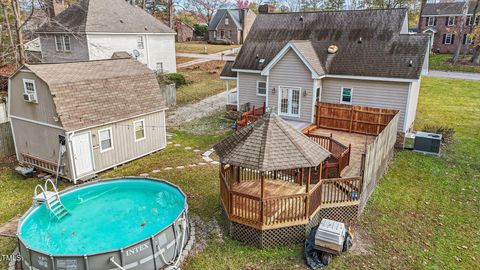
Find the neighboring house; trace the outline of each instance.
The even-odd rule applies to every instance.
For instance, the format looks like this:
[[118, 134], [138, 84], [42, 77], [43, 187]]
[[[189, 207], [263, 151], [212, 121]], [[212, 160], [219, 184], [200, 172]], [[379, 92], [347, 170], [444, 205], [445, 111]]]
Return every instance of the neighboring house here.
[[211, 21], [208, 28], [208, 40], [212, 42], [219, 41], [224, 41], [233, 44], [243, 44], [256, 18], [256, 14], [250, 9], [246, 8], [247, 9], [220, 9], [216, 12]]
[[162, 72], [176, 72], [175, 47], [175, 32], [158, 20], [140, 8], [129, 4], [123, 0], [80, 0], [39, 28], [37, 32], [40, 38], [43, 62], [50, 63], [95, 60], [111, 58], [113, 53], [119, 51], [125, 51], [133, 55], [141, 62], [147, 65], [150, 69]]
[[257, 18], [233, 65], [226, 65], [226, 69], [231, 68], [233, 73], [224, 69], [224, 79], [237, 78], [237, 110], [247, 103], [258, 108], [264, 104], [285, 119], [305, 123], [314, 123], [315, 101], [395, 109], [400, 110], [399, 132], [407, 132], [412, 126], [415, 118], [418, 99], [421, 73], [428, 70], [428, 35], [416, 34], [408, 34], [407, 9], [390, 9], [388, 10], [365, 10], [351, 11], [260, 14]]
[[40, 38], [37, 37], [29, 41], [24, 44], [25, 52], [27, 60], [27, 63], [38, 63], [42, 61], [42, 56], [41, 49]]
[[[430, 46], [432, 52], [443, 53], [453, 53], [456, 49], [459, 42], [464, 45], [468, 43], [473, 44], [474, 40], [469, 39], [466, 33], [475, 25], [478, 25], [480, 20], [480, 14], [473, 18], [473, 12], [475, 7], [476, 1], [470, 1], [469, 5], [468, 14], [465, 22], [467, 26], [464, 34], [460, 33], [460, 29], [463, 18], [462, 17], [464, 2], [427, 3], [425, 5], [422, 9], [419, 24], [419, 33], [427, 33], [431, 35]], [[478, 15], [480, 12], [480, 8], [479, 6], [477, 13]], [[476, 40], [478, 43], [480, 40]]]
[[166, 146], [165, 107], [155, 73], [135, 59], [115, 59], [68, 63], [25, 65], [10, 78], [9, 101], [9, 117], [13, 131], [17, 159], [21, 163], [30, 165], [52, 173], [56, 170], [60, 147], [59, 140], [66, 137], [66, 152], [63, 157], [63, 177], [74, 182], [93, 177], [99, 172], [119, 165], [162, 149]]
[[177, 18], [175, 26], [175, 30], [177, 34], [176, 37], [176, 41], [179, 42], [188, 42], [193, 40], [194, 32], [194, 27], [184, 22]]

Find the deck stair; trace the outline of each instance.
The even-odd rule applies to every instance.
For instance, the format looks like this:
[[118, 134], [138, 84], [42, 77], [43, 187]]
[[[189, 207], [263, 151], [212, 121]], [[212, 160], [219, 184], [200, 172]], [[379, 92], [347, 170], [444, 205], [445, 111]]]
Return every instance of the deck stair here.
[[[61, 201], [60, 197], [58, 193], [57, 189], [51, 179], [47, 179], [44, 186], [38, 184], [35, 189], [34, 200], [35, 203], [45, 203], [47, 209], [59, 220], [60, 220], [69, 214], [68, 210], [65, 207]], [[48, 190], [48, 185], [51, 184], [52, 190]]]

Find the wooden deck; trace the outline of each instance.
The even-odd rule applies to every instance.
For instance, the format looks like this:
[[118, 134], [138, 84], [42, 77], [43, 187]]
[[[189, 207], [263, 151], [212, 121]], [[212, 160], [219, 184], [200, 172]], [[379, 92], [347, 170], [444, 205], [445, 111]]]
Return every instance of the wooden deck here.
[[352, 177], [360, 175], [361, 163], [362, 156], [365, 152], [366, 146], [370, 144], [375, 140], [376, 136], [366, 135], [335, 130], [327, 129], [323, 128], [319, 128], [310, 131], [311, 134], [318, 135], [328, 136], [332, 135], [332, 137], [343, 144], [347, 145], [351, 144], [350, 162], [349, 166], [344, 169], [340, 177]]
[[[297, 184], [284, 181], [280, 180], [265, 180], [265, 188], [264, 197], [267, 198], [292, 195], [301, 194], [306, 192], [306, 187]], [[239, 183], [235, 183], [232, 190], [239, 193], [245, 194], [251, 196], [260, 197], [261, 184], [260, 181], [246, 181]]]

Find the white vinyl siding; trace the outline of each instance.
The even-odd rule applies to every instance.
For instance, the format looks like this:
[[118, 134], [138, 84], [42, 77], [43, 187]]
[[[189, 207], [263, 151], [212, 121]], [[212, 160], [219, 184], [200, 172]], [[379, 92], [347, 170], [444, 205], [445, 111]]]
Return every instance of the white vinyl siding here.
[[[284, 86], [292, 88], [300, 88], [299, 95], [300, 102], [299, 107], [299, 116], [290, 116], [282, 115], [283, 118], [297, 121], [308, 122], [312, 122], [312, 110], [314, 95], [313, 89], [314, 85], [311, 72], [296, 54], [293, 50], [290, 49], [269, 72], [268, 89], [269, 87], [268, 98], [269, 103], [268, 106], [273, 108], [280, 113], [280, 100], [278, 95], [280, 94], [279, 87]], [[275, 94], [271, 91], [274, 87], [276, 89]]]
[[256, 91], [257, 85], [257, 81], [266, 81], [265, 77], [259, 74], [251, 73], [238, 72], [238, 83], [237, 87], [239, 99], [239, 105], [242, 105], [248, 103], [252, 106], [259, 107], [263, 106], [264, 102], [266, 101], [266, 97], [257, 95]]
[[400, 110], [399, 131], [403, 131], [410, 83], [406, 82], [371, 81], [367, 80], [340, 79], [335, 78], [324, 78], [322, 81], [321, 102], [339, 103], [341, 93], [340, 89], [343, 87], [348, 87], [354, 89], [354, 97], [352, 101], [352, 105], [359, 105], [380, 108], [387, 108]]

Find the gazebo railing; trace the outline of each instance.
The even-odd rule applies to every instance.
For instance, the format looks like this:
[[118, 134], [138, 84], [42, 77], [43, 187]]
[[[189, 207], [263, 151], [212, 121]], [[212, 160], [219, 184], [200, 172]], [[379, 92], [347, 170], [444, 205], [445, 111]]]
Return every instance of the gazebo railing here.
[[314, 135], [315, 134], [306, 133], [305, 135], [307, 136], [318, 144], [320, 144], [324, 148], [328, 150], [332, 153], [332, 156], [337, 160], [336, 164], [337, 164], [338, 175], [349, 165], [350, 161], [351, 149], [351, 145], [346, 146], [341, 143], [330, 136]]
[[[310, 190], [304, 193], [279, 196], [272, 196], [272, 194], [262, 199], [258, 196], [233, 190], [234, 186], [243, 182], [235, 181], [235, 177], [243, 169], [222, 164], [220, 166], [220, 194], [223, 206], [229, 217], [233, 221], [260, 229], [272, 228], [305, 223], [319, 208], [324, 207], [337, 206], [343, 203], [353, 203], [359, 200], [362, 182], [360, 177], [346, 178], [322, 179], [317, 183], [310, 185]], [[252, 170], [248, 176], [255, 176]]]

